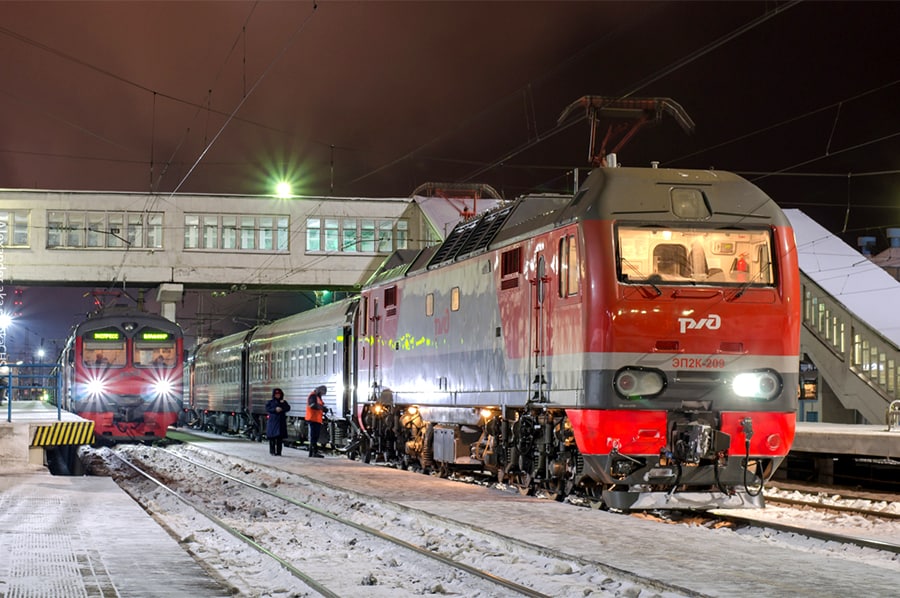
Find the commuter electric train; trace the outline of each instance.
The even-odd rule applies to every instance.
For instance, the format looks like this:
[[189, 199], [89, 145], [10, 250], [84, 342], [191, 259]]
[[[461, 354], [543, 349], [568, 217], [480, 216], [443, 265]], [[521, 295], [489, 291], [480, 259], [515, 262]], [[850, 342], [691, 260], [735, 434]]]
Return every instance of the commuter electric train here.
[[527, 195], [455, 227], [442, 244], [419, 251], [399, 251], [389, 257], [355, 297], [201, 345], [189, 362], [190, 409], [198, 427], [259, 438], [265, 427], [264, 404], [274, 387], [282, 387], [294, 407], [289, 414], [290, 441], [309, 442], [302, 417], [308, 392], [324, 383], [331, 415], [320, 441], [351, 455], [446, 474], [462, 469], [483, 471], [526, 492], [538, 491], [558, 497], [578, 492], [617, 510], [763, 506], [762, 487], [787, 455], [794, 438], [799, 378], [800, 284], [793, 232], [783, 212], [760, 189], [737, 175], [719, 171], [604, 167], [595, 169], [574, 195]]
[[183, 404], [183, 334], [178, 325], [162, 317], [133, 309], [116, 307], [106, 309], [76, 326], [60, 356], [60, 395], [61, 407], [95, 423], [95, 437], [98, 442], [151, 441], [165, 438], [168, 427], [177, 423]]

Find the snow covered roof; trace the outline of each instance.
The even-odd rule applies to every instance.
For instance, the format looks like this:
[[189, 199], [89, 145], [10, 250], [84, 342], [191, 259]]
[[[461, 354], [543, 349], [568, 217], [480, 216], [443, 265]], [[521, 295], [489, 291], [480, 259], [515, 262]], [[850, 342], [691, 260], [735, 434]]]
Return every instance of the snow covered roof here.
[[437, 196], [414, 196], [413, 201], [417, 203], [425, 217], [444, 240], [452, 230], [463, 218], [463, 212], [471, 212], [477, 214], [481, 214], [486, 211], [494, 208], [500, 204], [501, 200], [490, 198], [480, 198], [476, 200], [469, 198], [448, 198]]
[[900, 283], [876, 264], [799, 210], [790, 209], [784, 210], [793, 227], [797, 245], [800, 271], [824, 289], [858, 318], [879, 332], [900, 347], [900, 320], [897, 316], [897, 307], [900, 303]]

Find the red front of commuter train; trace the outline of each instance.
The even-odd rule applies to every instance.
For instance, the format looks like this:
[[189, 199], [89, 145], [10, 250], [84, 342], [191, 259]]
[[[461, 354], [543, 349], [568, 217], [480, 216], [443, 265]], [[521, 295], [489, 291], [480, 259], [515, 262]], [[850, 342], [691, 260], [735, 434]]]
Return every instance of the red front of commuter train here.
[[183, 379], [182, 357], [183, 341], [181, 330], [176, 324], [158, 316], [132, 311], [98, 316], [83, 323], [77, 328], [64, 353], [66, 376], [63, 401], [67, 409], [95, 423], [95, 437], [101, 441], [150, 441], [165, 437], [168, 427], [176, 423], [182, 407]]

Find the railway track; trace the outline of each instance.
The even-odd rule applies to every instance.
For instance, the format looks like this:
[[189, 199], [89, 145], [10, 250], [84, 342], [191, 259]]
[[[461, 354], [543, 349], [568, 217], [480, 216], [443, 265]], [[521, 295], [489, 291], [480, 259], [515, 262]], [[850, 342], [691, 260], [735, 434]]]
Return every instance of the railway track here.
[[766, 499], [767, 504], [775, 504], [826, 511], [855, 514], [866, 517], [881, 518], [891, 520], [900, 520], [900, 513], [882, 510], [870, 509], [847, 505], [830, 503], [813, 500], [796, 499], [776, 496], [767, 496]]
[[[150, 512], [158, 513], [161, 501], [145, 486], [150, 483], [164, 493], [179, 493], [179, 502], [192, 505], [226, 535], [248, 546], [289, 573], [319, 595], [390, 595], [420, 593], [448, 593], [472, 596], [526, 596], [575, 595], [620, 596], [622, 587], [633, 584], [638, 589], [627, 594], [637, 595], [696, 596], [695, 592], [593, 563], [532, 546], [511, 546], [517, 542], [475, 529], [454, 529], [448, 520], [423, 520], [427, 515], [394, 508], [348, 492], [327, 488], [287, 472], [236, 461], [223, 463], [200, 448], [178, 447], [177, 451], [147, 447], [129, 447], [115, 454], [143, 471], [142, 480], [156, 479], [131, 492]], [[304, 530], [292, 544], [290, 530]], [[319, 549], [307, 547], [313, 537]], [[209, 549], [193, 547], [195, 555]], [[262, 509], [267, 515], [252, 517]], [[331, 560], [337, 552], [341, 560]]]
[[781, 532], [816, 539], [827, 542], [833, 542], [890, 552], [896, 554], [900, 554], [900, 544], [883, 540], [879, 540], [819, 529], [814, 529], [806, 525], [795, 525], [764, 519], [755, 518], [751, 516], [743, 516], [739, 514], [724, 514], [718, 513], [716, 517], [720, 520], [729, 522], [733, 524], [772, 529]]
[[[164, 448], [155, 449], [220, 479], [241, 487], [241, 491], [266, 495], [280, 503], [286, 517], [295, 517], [300, 525], [314, 526], [316, 518], [337, 524], [347, 529], [337, 533], [349, 538], [347, 561], [369, 561], [368, 557], [359, 556], [372, 548], [365, 542], [365, 537], [392, 544], [389, 576], [403, 587], [411, 587], [438, 576], [459, 580], [466, 577], [462, 582], [475, 595], [507, 595], [549, 598], [547, 595], [508, 579], [448, 558], [430, 549], [417, 546], [399, 538], [339, 516], [312, 504], [297, 500], [266, 487], [254, 484]], [[193, 490], [188, 494], [177, 489], [183, 480], [172, 477], [170, 468], [159, 475], [145, 469], [153, 464], [145, 460], [141, 465], [117, 452], [117, 457], [130, 468], [205, 517], [228, 534], [274, 561], [310, 589], [321, 596], [338, 598], [346, 595], [345, 582], [337, 582], [334, 573], [340, 578], [351, 574], [350, 567], [345, 566], [329, 575], [322, 574], [320, 562], [310, 558], [302, 568], [293, 564], [295, 558], [285, 553], [285, 547], [273, 539], [263, 540], [245, 522], [217, 511], [214, 499], [197, 496]], [[387, 572], [366, 565], [359, 572], [360, 584], [376, 585], [379, 579], [388, 577]], [[305, 512], [306, 523], [301, 523], [303, 517], [289, 513], [289, 508]], [[236, 500], [233, 485], [228, 493], [230, 501]], [[251, 510], [250, 517], [260, 517], [260, 511]], [[439, 567], [448, 570], [443, 575], [438, 572]], [[196, 488], [196, 482], [191, 482], [188, 488]], [[226, 513], [235, 511], [225, 506]], [[399, 569], [408, 569], [407, 573], [400, 573]]]

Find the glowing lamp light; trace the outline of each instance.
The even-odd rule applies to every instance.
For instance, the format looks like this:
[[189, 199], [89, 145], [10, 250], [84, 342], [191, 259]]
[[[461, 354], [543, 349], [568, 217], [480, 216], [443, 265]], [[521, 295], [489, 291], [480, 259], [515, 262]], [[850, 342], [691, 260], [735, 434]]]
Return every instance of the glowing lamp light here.
[[170, 397], [173, 393], [173, 386], [172, 382], [168, 379], [162, 379], [156, 380], [153, 384], [153, 391], [157, 396], [164, 397]]
[[95, 378], [88, 381], [86, 385], [86, 390], [88, 395], [92, 397], [96, 397], [101, 395], [104, 393], [106, 385], [104, 380], [99, 378]]
[[770, 400], [776, 397], [780, 393], [782, 386], [780, 378], [774, 371], [767, 370], [756, 372], [749, 372], [737, 374], [732, 383], [732, 387], [736, 395], [740, 397], [747, 398], [765, 400]]
[[12, 316], [4, 312], [0, 314], [0, 329], [7, 329], [12, 323]]
[[275, 190], [277, 197], [282, 198], [289, 198], [293, 196], [292, 190], [292, 186], [289, 182], [285, 181], [281, 181], [276, 184]]

